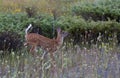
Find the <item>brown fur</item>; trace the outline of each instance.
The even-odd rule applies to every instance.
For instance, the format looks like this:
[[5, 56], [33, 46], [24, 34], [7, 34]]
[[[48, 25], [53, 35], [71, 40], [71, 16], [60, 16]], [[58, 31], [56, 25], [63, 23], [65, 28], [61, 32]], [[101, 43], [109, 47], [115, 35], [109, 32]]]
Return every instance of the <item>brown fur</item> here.
[[[34, 33], [29, 33], [31, 34], [27, 34], [26, 37], [27, 44], [35, 47], [39, 46], [43, 49], [49, 52], [53, 52], [57, 50], [57, 47], [55, 46], [60, 46], [58, 40], [56, 39], [50, 39], [41, 35]], [[34, 50], [30, 50], [31, 52]]]

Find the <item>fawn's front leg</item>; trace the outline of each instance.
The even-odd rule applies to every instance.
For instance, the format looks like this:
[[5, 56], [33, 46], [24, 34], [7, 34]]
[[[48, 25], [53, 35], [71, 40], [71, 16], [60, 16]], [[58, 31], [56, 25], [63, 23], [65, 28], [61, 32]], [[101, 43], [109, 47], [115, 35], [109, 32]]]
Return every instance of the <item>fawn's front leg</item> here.
[[36, 46], [32, 45], [30, 51], [32, 54], [32, 55], [36, 54], [34, 53], [35, 51]]
[[52, 62], [52, 66], [55, 67], [56, 67], [55, 59], [53, 53], [50, 53], [50, 57]]

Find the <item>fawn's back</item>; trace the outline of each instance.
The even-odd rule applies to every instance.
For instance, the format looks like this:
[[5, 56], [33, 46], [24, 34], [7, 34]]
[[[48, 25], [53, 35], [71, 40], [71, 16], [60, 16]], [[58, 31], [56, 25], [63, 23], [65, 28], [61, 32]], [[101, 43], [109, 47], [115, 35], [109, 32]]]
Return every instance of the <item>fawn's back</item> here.
[[53, 39], [50, 39], [41, 35], [35, 33], [31, 33], [27, 35], [26, 40], [27, 38], [27, 43], [30, 45], [36, 46], [40, 46], [41, 48], [46, 50], [49, 51], [53, 50], [53, 51], [57, 50], [56, 46], [58, 46], [58, 44], [57, 40]]

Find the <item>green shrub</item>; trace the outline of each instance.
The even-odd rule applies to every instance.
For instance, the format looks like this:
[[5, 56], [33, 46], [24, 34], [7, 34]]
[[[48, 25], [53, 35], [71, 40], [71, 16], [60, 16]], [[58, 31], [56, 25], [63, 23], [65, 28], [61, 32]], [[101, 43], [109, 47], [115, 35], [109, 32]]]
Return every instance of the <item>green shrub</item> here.
[[72, 39], [73, 39], [74, 43], [86, 43], [84, 42], [90, 43], [94, 42], [95, 44], [98, 40], [97, 39], [100, 33], [102, 38], [102, 39], [100, 40], [106, 42], [110, 40], [110, 38], [113, 38], [114, 33], [118, 33], [115, 35], [118, 35], [120, 30], [120, 23], [113, 21], [97, 21], [99, 22], [91, 21], [87, 21], [83, 19], [79, 16], [69, 16], [65, 17], [63, 16], [61, 17], [57, 20], [57, 21], [56, 25], [61, 26], [61, 27], [69, 32]]
[[34, 17], [29, 18], [27, 15], [28, 14], [23, 13], [19, 13], [17, 14], [0, 14], [0, 28], [1, 26], [0, 31], [13, 31], [19, 34], [24, 37], [25, 32], [25, 28], [27, 28], [27, 26], [31, 23], [33, 23], [37, 26], [42, 28], [43, 35], [47, 36], [48, 37], [52, 37], [53, 36], [52, 33], [53, 21], [54, 21], [52, 16], [51, 18], [51, 16], [46, 14], [42, 15], [41, 15]]
[[[59, 26], [60, 27], [64, 30], [68, 31], [70, 34], [71, 38], [72, 38], [77, 41], [75, 42], [88, 41], [86, 40], [91, 41], [94, 37], [95, 41], [94, 39], [95, 42], [97, 38], [99, 34], [99, 33], [103, 33], [101, 34], [106, 36], [103, 37], [108, 37], [114, 34], [110, 32], [118, 32], [116, 33], [120, 32], [120, 23], [113, 21], [97, 21], [97, 22], [89, 20], [90, 21], [87, 21], [83, 19], [79, 16], [70, 16], [72, 15], [66, 16], [61, 16], [55, 20], [54, 21], [54, 17], [50, 15], [46, 14], [41, 14], [37, 16], [29, 18], [28, 19], [27, 14], [23, 13], [18, 13], [20, 14], [0, 14], [0, 23], [1, 21], [0, 26], [1, 26], [0, 31], [8, 31], [17, 32], [15, 33], [20, 34], [23, 39], [24, 42], [25, 29], [30, 23], [34, 23], [34, 26], [40, 27], [42, 30], [43, 35], [47, 37], [51, 38], [55, 37], [55, 28]], [[86, 32], [88, 36], [89, 32], [91, 36], [85, 39], [86, 34]], [[107, 36], [105, 35], [106, 33], [107, 31]]]
[[114, 19], [119, 22], [120, 20], [119, 21], [120, 17], [120, 0], [98, 0], [96, 1], [95, 1], [92, 3], [85, 2], [77, 4], [72, 7], [72, 12], [76, 15], [82, 15], [83, 17], [84, 18], [88, 20], [88, 19], [92, 19], [96, 21], [99, 20], [104, 20], [102, 21], [110, 19], [113, 20]]
[[19, 33], [23, 30], [24, 24], [27, 19], [26, 15], [21, 13], [17, 14], [0, 14], [0, 28], [1, 26], [0, 31], [13, 31]]

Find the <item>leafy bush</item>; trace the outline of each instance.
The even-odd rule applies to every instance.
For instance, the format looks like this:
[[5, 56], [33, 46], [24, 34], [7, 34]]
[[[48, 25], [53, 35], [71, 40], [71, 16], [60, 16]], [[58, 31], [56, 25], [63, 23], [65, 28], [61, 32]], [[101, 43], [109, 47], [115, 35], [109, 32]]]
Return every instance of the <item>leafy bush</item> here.
[[45, 14], [41, 15], [43, 14], [33, 17], [30, 18], [26, 15], [28, 14], [22, 13], [19, 13], [15, 14], [0, 14], [0, 23], [1, 21], [0, 25], [1, 29], [0, 27], [0, 31], [13, 31], [18, 33], [19, 35], [20, 33], [23, 38], [25, 33], [25, 28], [27, 28], [27, 26], [31, 23], [33, 23], [34, 28], [41, 28], [43, 35], [51, 38], [53, 37], [53, 28], [54, 30], [53, 26], [54, 20], [52, 16]]
[[[42, 30], [43, 35], [47, 37], [52, 38], [53, 36], [53, 31], [54, 27], [53, 29], [54, 25], [53, 22], [54, 24], [54, 18], [51, 16], [47, 14], [43, 14], [45, 15], [39, 15], [36, 20], [35, 24], [40, 26]], [[39, 17], [39, 18], [38, 19], [38, 17]]]
[[[116, 33], [117, 37], [118, 36], [120, 29], [120, 23], [113, 21], [103, 21], [105, 22], [101, 21], [96, 22], [94, 21], [86, 21], [80, 17], [78, 16], [69, 16], [67, 17], [63, 17], [59, 18], [58, 22], [57, 20], [57, 25], [60, 26], [66, 30], [68, 30], [71, 35], [71, 39], [72, 38], [74, 43], [76, 44], [76, 43], [80, 44], [78, 43], [82, 44], [83, 43], [88, 43], [92, 44], [90, 43], [95, 43], [99, 41], [98, 38], [100, 35], [101, 37], [101, 43], [102, 41], [105, 42], [109, 41], [114, 37], [114, 33]], [[120, 42], [120, 39], [118, 39], [119, 40]]]
[[0, 14], [0, 28], [1, 26], [0, 31], [12, 31], [16, 32], [20, 34], [22, 34], [21, 31], [22, 31], [27, 20], [27, 18], [26, 14], [22, 13], [24, 14], [21, 13], [17, 14]]
[[[66, 16], [61, 16], [55, 20], [54, 21], [54, 17], [50, 15], [46, 14], [42, 14], [34, 17], [28, 18], [26, 14], [18, 13], [20, 14], [0, 14], [0, 23], [1, 21], [0, 25], [1, 27], [0, 31], [2, 32], [6, 31], [17, 32], [15, 33], [20, 34], [24, 42], [25, 28], [31, 23], [33, 23], [33, 26], [36, 28], [40, 28], [40, 31], [42, 31], [42, 35], [46, 36], [47, 37], [51, 38], [55, 37], [55, 28], [58, 26], [62, 28], [63, 30], [67, 30], [71, 35], [70, 36], [74, 41], [74, 43], [78, 43], [78, 42], [82, 43], [82, 41], [86, 42], [87, 41], [91, 42], [92, 41], [96, 42], [98, 37], [100, 32], [102, 35], [103, 38], [104, 36], [103, 42], [105, 38], [107, 40], [109, 36], [113, 35], [113, 32], [116, 32], [118, 35], [120, 31], [120, 24], [114, 21], [100, 21], [96, 22], [92, 21], [87, 21], [83, 19], [79, 16], [70, 16], [72, 15]], [[34, 31], [35, 30], [31, 31], [34, 32]]]
[[88, 20], [88, 19], [92, 19], [96, 21], [98, 20], [102, 20], [102, 21], [111, 19], [111, 20], [115, 19], [116, 21], [120, 22], [120, 0], [98, 0], [96, 1], [95, 1], [92, 3], [85, 2], [81, 3], [78, 4], [73, 6], [72, 11], [75, 15], [82, 15], [83, 17], [84, 18]]

